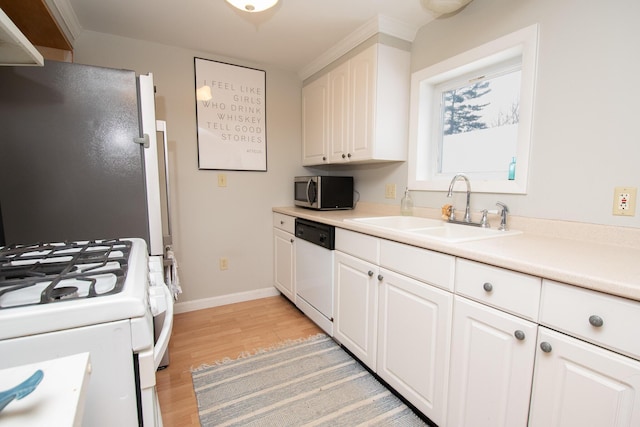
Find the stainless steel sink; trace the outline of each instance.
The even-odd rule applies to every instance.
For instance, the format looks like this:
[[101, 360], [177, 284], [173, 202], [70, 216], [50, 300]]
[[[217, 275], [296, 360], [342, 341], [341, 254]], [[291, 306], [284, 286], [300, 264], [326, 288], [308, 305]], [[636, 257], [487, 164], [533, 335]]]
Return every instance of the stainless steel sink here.
[[457, 243], [516, 235], [523, 233], [518, 230], [501, 231], [496, 229], [464, 225], [452, 224], [442, 220], [408, 216], [387, 216], [383, 217], [372, 217], [349, 219], [343, 221], [357, 224], [375, 227], [397, 232], [426, 240], [430, 240], [448, 243]]

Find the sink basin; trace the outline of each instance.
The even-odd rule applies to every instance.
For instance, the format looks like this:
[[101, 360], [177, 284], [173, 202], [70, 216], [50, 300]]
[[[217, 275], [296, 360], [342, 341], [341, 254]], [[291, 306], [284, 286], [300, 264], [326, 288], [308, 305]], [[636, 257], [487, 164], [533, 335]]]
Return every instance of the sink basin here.
[[384, 217], [369, 217], [363, 218], [345, 219], [345, 222], [350, 222], [355, 224], [366, 225], [398, 232], [427, 240], [431, 240], [448, 243], [459, 243], [520, 234], [523, 232], [516, 230], [500, 231], [496, 229], [454, 224], [442, 220], [408, 216], [386, 216]]
[[430, 228], [411, 230], [410, 233], [414, 235], [449, 243], [458, 243], [484, 239], [504, 237], [507, 236], [521, 234], [521, 231], [515, 230], [502, 231], [495, 229], [445, 223], [444, 226], [437, 228]]
[[369, 225], [382, 228], [402, 231], [418, 229], [426, 229], [436, 227], [443, 227], [445, 223], [441, 220], [418, 217], [410, 216], [386, 216], [384, 217], [373, 217], [349, 219], [345, 219], [345, 221], [365, 225]]

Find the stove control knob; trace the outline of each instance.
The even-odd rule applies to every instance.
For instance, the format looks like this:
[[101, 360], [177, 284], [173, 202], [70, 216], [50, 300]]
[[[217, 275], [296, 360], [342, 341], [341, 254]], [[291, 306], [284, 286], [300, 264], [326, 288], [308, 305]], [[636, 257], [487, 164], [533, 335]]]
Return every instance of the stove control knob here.
[[166, 312], [167, 308], [166, 304], [166, 300], [164, 296], [164, 292], [161, 286], [165, 286], [163, 285], [159, 286], [153, 286], [149, 287], [149, 303], [152, 315], [155, 317], [162, 313]]

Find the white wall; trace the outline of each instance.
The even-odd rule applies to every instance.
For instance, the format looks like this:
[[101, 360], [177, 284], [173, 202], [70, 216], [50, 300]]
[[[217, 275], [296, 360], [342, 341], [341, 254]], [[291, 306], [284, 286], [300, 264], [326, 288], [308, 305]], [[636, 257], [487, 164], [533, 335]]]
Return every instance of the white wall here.
[[[254, 290], [272, 286], [272, 233], [271, 206], [291, 204], [291, 176], [305, 172], [300, 166], [300, 146], [301, 124], [300, 118], [301, 82], [295, 74], [245, 61], [93, 32], [83, 32], [74, 47], [74, 60], [78, 63], [136, 70], [137, 74], [153, 73], [156, 86], [157, 119], [166, 119], [170, 149], [174, 246], [178, 258], [181, 283], [184, 293], [180, 298], [181, 302], [189, 301]], [[217, 187], [217, 170], [198, 170], [194, 75], [194, 56], [222, 61], [266, 70], [267, 160], [268, 172], [245, 172], [223, 171], [227, 174], [228, 186], [224, 188]], [[220, 271], [218, 260], [223, 256], [229, 257], [229, 270]]]
[[[640, 87], [637, 82], [640, 75], [640, 24], [640, 3], [636, 0], [618, 0], [610, 2], [591, 0], [475, 0], [456, 15], [438, 18], [420, 30], [412, 48], [412, 71], [416, 71], [516, 30], [535, 23], [540, 23], [538, 75], [534, 116], [529, 188], [528, 195], [476, 194], [472, 196], [472, 209], [494, 208], [497, 200], [507, 203], [513, 215], [633, 227], [640, 227], [640, 203], [636, 217], [612, 216], [613, 189], [617, 186], [640, 186], [640, 134], [638, 130]], [[406, 184], [407, 168], [403, 163], [383, 166], [361, 166], [355, 172], [357, 186], [364, 200], [400, 204], [401, 191], [396, 201], [384, 199], [384, 183], [395, 183], [401, 190]], [[417, 206], [438, 207], [450, 202], [443, 192], [415, 192], [414, 197]], [[465, 203], [461, 195], [455, 199], [456, 205]]]

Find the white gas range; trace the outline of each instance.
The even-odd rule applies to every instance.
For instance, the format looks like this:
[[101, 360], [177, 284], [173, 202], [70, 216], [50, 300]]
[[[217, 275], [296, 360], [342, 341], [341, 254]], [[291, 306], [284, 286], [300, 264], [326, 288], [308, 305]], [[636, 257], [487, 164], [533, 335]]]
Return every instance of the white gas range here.
[[[155, 373], [170, 336], [173, 320], [173, 298], [163, 281], [161, 258], [148, 256], [146, 243], [139, 238], [31, 245], [17, 245], [0, 248], [0, 369], [89, 351], [92, 368], [83, 420], [85, 426], [122, 425], [162, 426], [162, 422], [155, 386]], [[165, 312], [165, 320], [158, 339], [154, 344], [153, 317]]]

